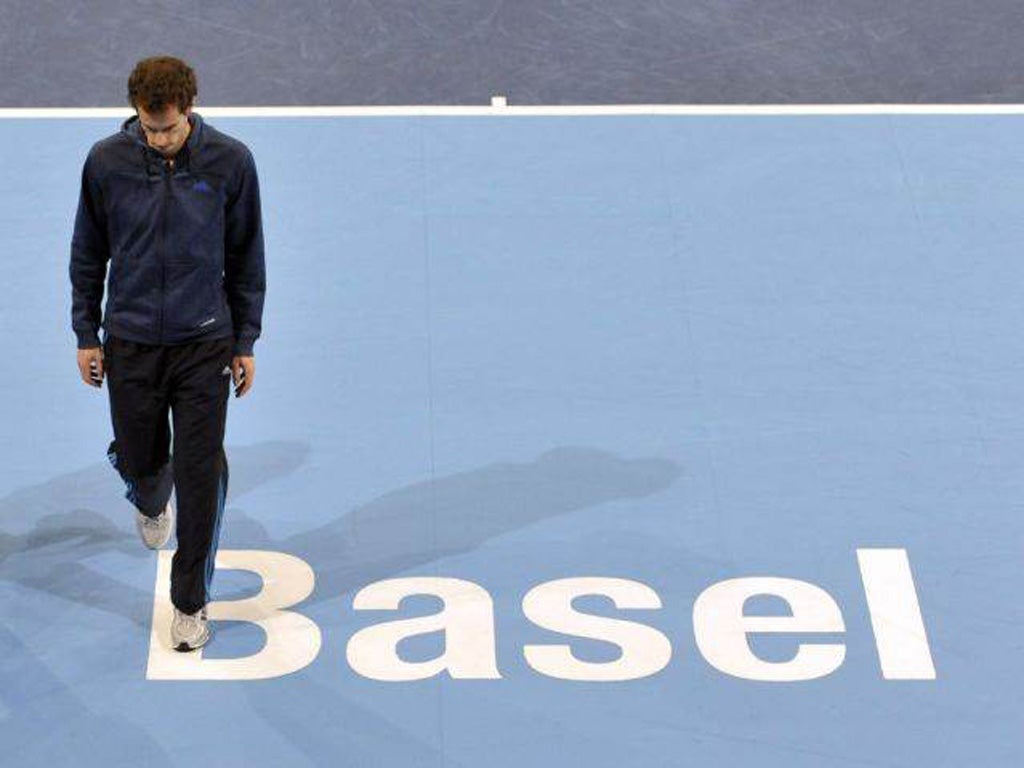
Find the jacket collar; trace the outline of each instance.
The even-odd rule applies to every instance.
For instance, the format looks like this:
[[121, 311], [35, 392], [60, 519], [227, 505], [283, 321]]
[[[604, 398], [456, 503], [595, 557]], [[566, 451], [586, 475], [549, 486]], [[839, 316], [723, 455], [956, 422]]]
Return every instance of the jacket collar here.
[[[134, 143], [141, 147], [147, 160], [147, 165], [151, 160], [161, 164], [164, 159], [161, 154], [149, 146], [142, 131], [141, 124], [137, 114], [124, 121], [121, 126], [121, 133], [125, 135]], [[189, 117], [191, 128], [190, 135], [176, 157], [176, 165], [180, 167], [188, 164], [191, 155], [198, 151], [202, 138], [202, 129], [204, 122], [200, 114], [193, 110]]]

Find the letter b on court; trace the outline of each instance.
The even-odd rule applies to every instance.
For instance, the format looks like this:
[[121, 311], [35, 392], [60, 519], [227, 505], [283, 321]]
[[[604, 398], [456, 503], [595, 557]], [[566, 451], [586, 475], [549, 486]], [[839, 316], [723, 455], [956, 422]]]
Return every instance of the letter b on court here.
[[170, 647], [170, 628], [173, 612], [169, 596], [172, 551], [160, 551], [157, 575], [147, 677], [153, 680], [249, 680], [279, 677], [302, 669], [315, 659], [321, 647], [321, 634], [317, 625], [307, 617], [294, 611], [284, 610], [304, 601], [313, 592], [315, 577], [312, 568], [300, 558], [280, 552], [253, 550], [222, 550], [217, 553], [216, 568], [223, 570], [244, 570], [258, 574], [263, 582], [262, 590], [254, 597], [233, 601], [211, 601], [207, 607], [209, 621], [222, 623], [214, 631], [225, 626], [223, 622], [248, 621], [261, 627], [267, 637], [263, 648], [253, 655], [237, 658], [203, 659], [202, 648], [186, 653], [177, 652]]

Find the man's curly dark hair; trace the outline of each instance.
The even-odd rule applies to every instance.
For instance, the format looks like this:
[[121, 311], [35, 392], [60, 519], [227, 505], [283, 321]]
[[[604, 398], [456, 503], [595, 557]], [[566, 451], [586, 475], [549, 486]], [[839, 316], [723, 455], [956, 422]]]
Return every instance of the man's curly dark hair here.
[[193, 69], [181, 59], [169, 56], [157, 56], [141, 60], [137, 63], [128, 80], [128, 100], [132, 107], [137, 108], [141, 107], [148, 112], [160, 112], [169, 105], [177, 105], [179, 111], [183, 112], [192, 105], [197, 93], [197, 81]]

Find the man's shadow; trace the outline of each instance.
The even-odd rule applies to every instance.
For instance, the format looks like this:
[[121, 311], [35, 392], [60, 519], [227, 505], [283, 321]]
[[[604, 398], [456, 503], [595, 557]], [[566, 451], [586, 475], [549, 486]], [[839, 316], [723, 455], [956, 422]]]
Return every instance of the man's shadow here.
[[[352, 510], [337, 510], [322, 526], [273, 542], [262, 524], [238, 507], [251, 490], [297, 471], [308, 459], [309, 445], [298, 442], [269, 442], [253, 446], [229, 448], [231, 485], [221, 542], [233, 548], [265, 548], [299, 555], [316, 566], [317, 586], [308, 602], [326, 602], [365, 584], [479, 547], [486, 541], [537, 522], [613, 501], [644, 498], [667, 489], [683, 472], [677, 464], [663, 459], [624, 459], [602, 450], [560, 446], [527, 463], [498, 463], [397, 489]], [[0, 500], [0, 526], [8, 527], [15, 519], [37, 521], [27, 533], [0, 532], [0, 579], [13, 584], [20, 600], [33, 600], [21, 590], [44, 593], [124, 617], [138, 626], [143, 639], [149, 632], [153, 593], [108, 576], [87, 565], [88, 558], [113, 552], [143, 560], [154, 556], [139, 543], [120, 479], [105, 461], [96, 465], [14, 493]], [[313, 760], [343, 747], [347, 754], [373, 757], [384, 741], [403, 754], [436, 763], [436, 749], [317, 681], [306, 677], [301, 688], [279, 688], [287, 703], [246, 689], [256, 712]], [[12, 663], [29, 652], [13, 633], [0, 632], [0, 645]], [[325, 713], [359, 725], [357, 730], [318, 727]], [[31, 668], [39, 686], [53, 677], [44, 668]], [[74, 698], [70, 691], [60, 693], [61, 706], [74, 707]], [[29, 732], [34, 732], [36, 719], [25, 718]]]
[[[307, 459], [309, 448], [305, 443], [280, 441], [228, 449], [232, 474], [221, 544], [236, 548], [263, 548], [292, 553], [316, 564], [317, 587], [310, 601], [330, 600], [361, 585], [453, 555], [473, 550], [490, 539], [546, 519], [613, 501], [646, 497], [664, 490], [681, 475], [681, 467], [663, 459], [622, 459], [606, 451], [576, 447], [554, 448], [528, 463], [494, 463], [478, 469], [405, 486], [330, 519], [319, 527], [273, 542], [262, 524], [237, 507], [247, 494], [259, 486], [295, 472]], [[0, 579], [119, 615], [148, 630], [153, 594], [106, 575], [87, 565], [88, 558], [109, 551], [140, 559], [154, 556], [137, 541], [130, 505], [119, 498], [124, 486], [105, 462], [16, 492], [0, 500], [0, 521], [36, 519], [35, 528], [25, 533], [0, 533]], [[116, 510], [125, 517], [119, 523], [97, 509]]]

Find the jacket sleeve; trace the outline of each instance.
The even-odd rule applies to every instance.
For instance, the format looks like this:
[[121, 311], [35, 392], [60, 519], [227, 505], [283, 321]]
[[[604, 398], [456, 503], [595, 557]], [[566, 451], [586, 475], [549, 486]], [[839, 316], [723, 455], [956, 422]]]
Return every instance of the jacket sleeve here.
[[236, 187], [228, 201], [225, 220], [225, 287], [231, 312], [234, 331], [234, 355], [252, 356], [254, 343], [261, 333], [261, 323], [265, 292], [265, 263], [259, 187], [255, 161], [247, 149]]
[[91, 152], [83, 165], [80, 194], [72, 238], [69, 271], [72, 288], [71, 321], [79, 349], [100, 347], [98, 332], [101, 322], [101, 303], [103, 298], [109, 251], [106, 216], [104, 211], [101, 188], [94, 172], [96, 162]]

